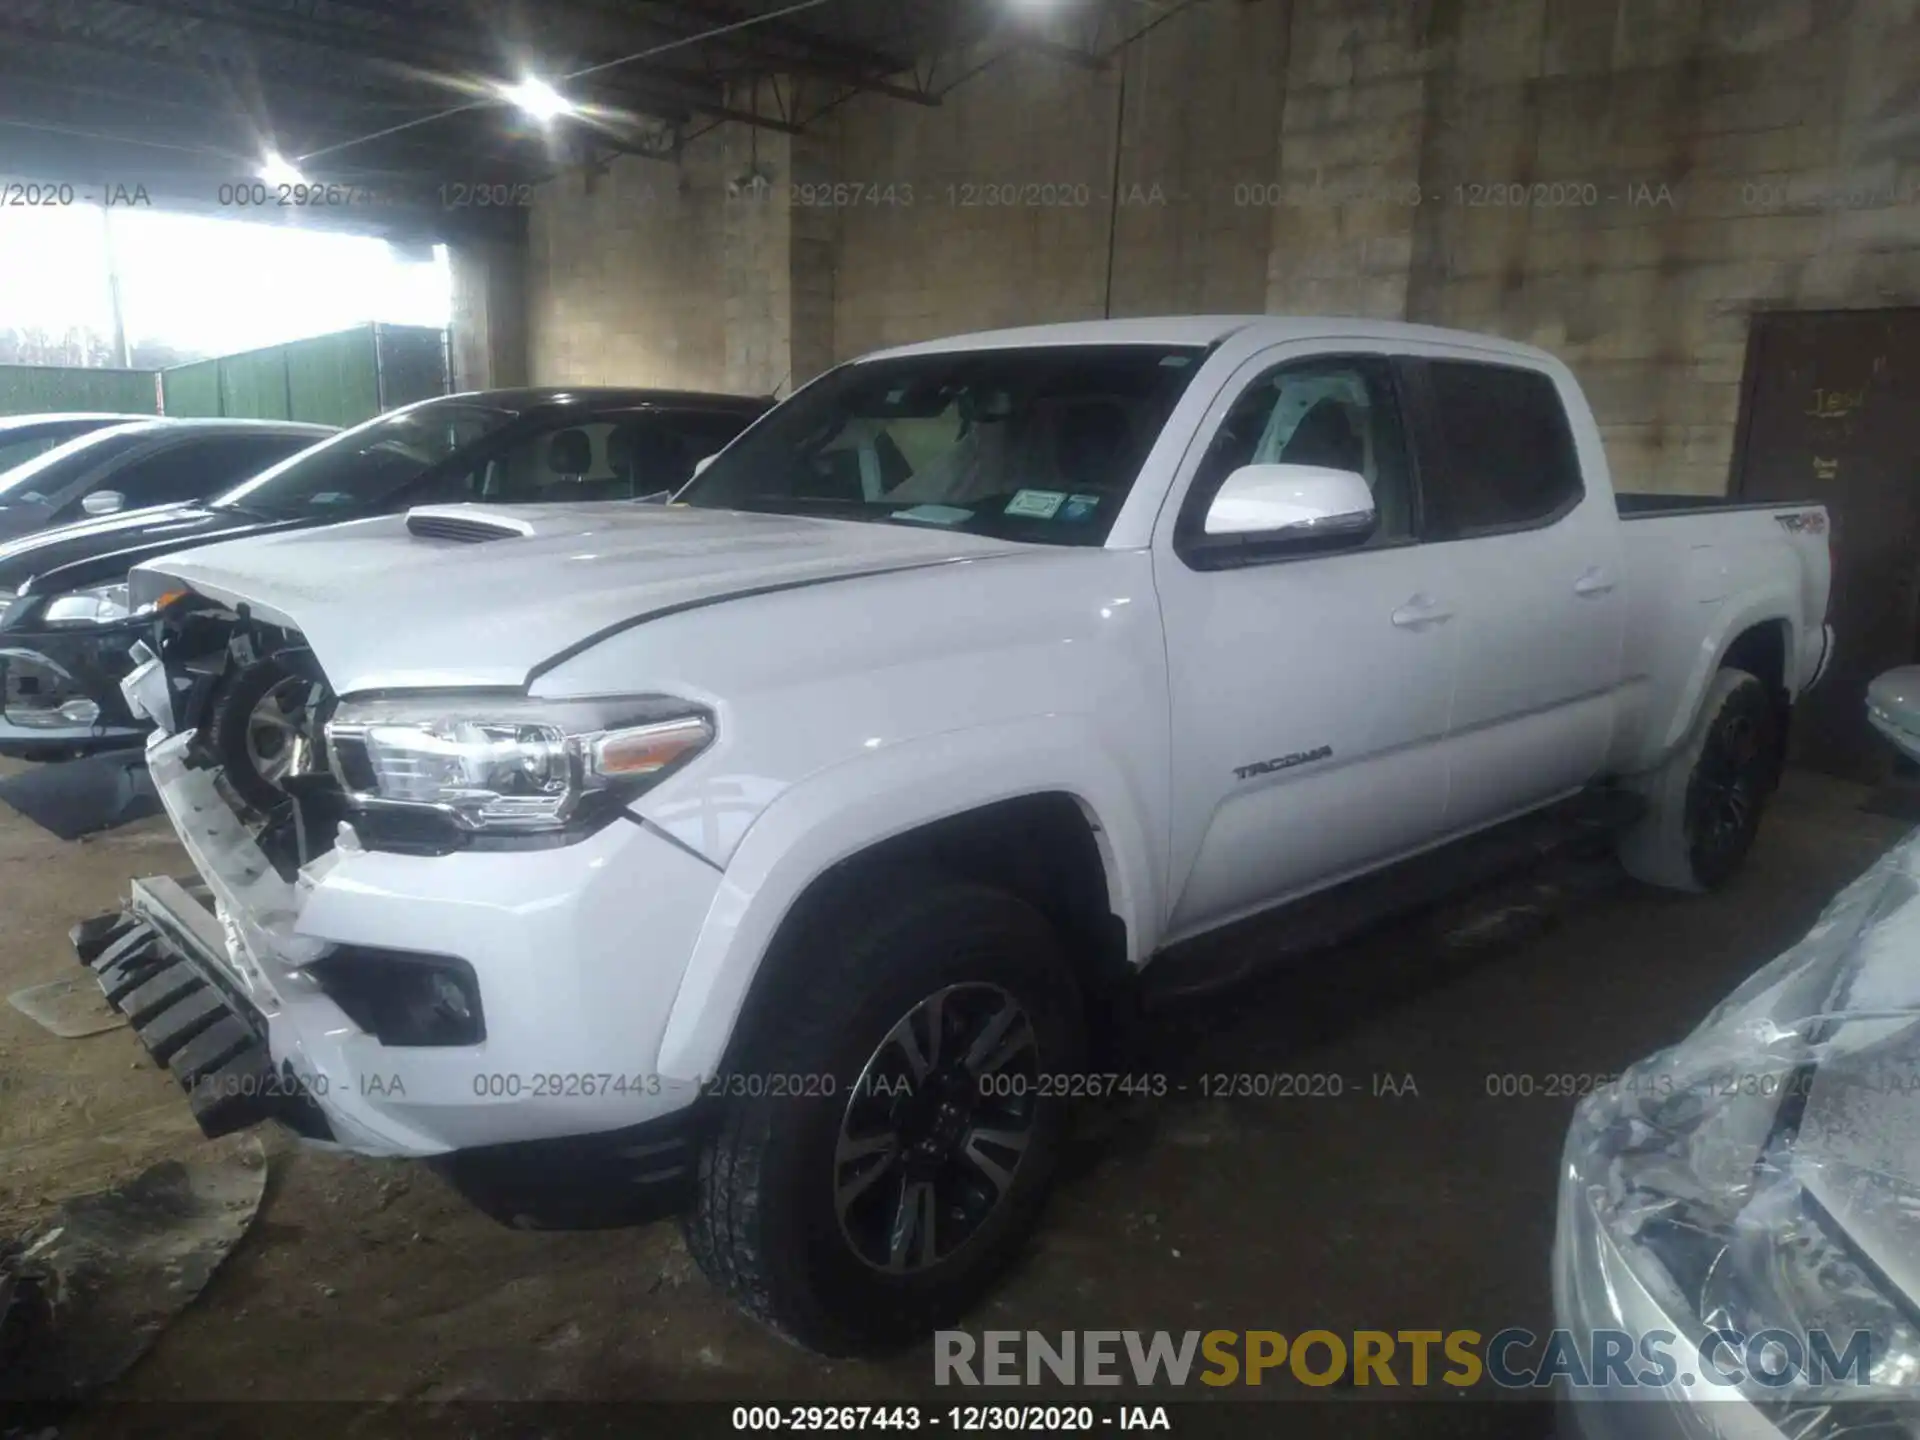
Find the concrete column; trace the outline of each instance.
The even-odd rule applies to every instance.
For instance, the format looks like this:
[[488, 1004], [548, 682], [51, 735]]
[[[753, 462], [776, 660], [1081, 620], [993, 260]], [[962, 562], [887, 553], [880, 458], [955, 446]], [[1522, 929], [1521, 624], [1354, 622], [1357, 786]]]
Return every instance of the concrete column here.
[[473, 240], [450, 245], [452, 284], [450, 335], [454, 389], [458, 391], [526, 385], [528, 378], [526, 248], [524, 241]]
[[833, 358], [833, 297], [838, 215], [828, 188], [836, 172], [830, 119], [799, 137], [734, 124], [724, 129], [725, 189], [721, 238], [727, 388], [744, 393], [785, 395], [830, 366]]

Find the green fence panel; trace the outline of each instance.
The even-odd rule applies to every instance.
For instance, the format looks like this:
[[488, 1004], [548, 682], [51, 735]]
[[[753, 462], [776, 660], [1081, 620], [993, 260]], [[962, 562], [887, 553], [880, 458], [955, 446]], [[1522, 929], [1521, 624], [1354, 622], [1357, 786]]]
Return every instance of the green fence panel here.
[[356, 424], [381, 412], [372, 327], [360, 327], [292, 343], [284, 347], [292, 419], [344, 426]]
[[369, 419], [387, 409], [448, 391], [446, 332], [428, 327], [364, 325], [270, 348], [170, 368], [163, 373], [168, 414], [290, 419], [347, 426]]
[[171, 416], [214, 417], [221, 415], [220, 373], [218, 360], [206, 360], [172, 367], [161, 372], [164, 389], [165, 413]]
[[390, 409], [451, 391], [446, 331], [427, 327], [376, 324], [374, 328], [382, 409]]
[[0, 365], [0, 415], [69, 411], [88, 411], [152, 415], [158, 404], [154, 372], [141, 370], [42, 366]]
[[277, 346], [220, 358], [219, 369], [222, 413], [231, 417], [270, 419], [289, 419], [290, 415], [285, 347]]

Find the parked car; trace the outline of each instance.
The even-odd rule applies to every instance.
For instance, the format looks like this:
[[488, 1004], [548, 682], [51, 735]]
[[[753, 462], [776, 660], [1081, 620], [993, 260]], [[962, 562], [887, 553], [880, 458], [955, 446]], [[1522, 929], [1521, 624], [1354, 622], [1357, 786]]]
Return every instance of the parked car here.
[[95, 425], [43, 448], [0, 475], [0, 541], [122, 510], [206, 498], [231, 486], [234, 482], [334, 432], [334, 428], [273, 421], [121, 417], [115, 424]]
[[[73, 412], [50, 412], [0, 416], [0, 475], [55, 446], [92, 431], [111, 426], [137, 422], [150, 417], [128, 414]], [[4, 512], [0, 510], [0, 522], [4, 521]]]
[[[619, 499], [674, 489], [689, 476], [696, 460], [720, 448], [769, 405], [762, 399], [648, 390], [583, 388], [480, 392], [426, 400], [337, 434], [311, 426], [261, 430], [259, 422], [152, 422], [156, 432], [202, 435], [207, 446], [233, 426], [219, 464], [196, 465], [185, 448], [151, 463], [131, 461], [107, 476], [133, 510], [67, 525], [0, 547], [0, 664], [6, 681], [0, 719], [0, 754], [33, 758], [136, 743], [147, 727], [128, 712], [117, 684], [130, 667], [127, 649], [146, 622], [129, 615], [124, 592], [128, 570], [139, 560], [237, 536], [318, 527], [431, 499], [473, 499], [499, 503]], [[93, 442], [102, 447], [155, 443], [152, 435], [114, 431]], [[266, 714], [260, 742], [274, 744], [273, 715]], [[111, 511], [97, 491], [85, 503]], [[150, 508], [159, 500], [204, 502]], [[67, 464], [50, 453], [41, 464]]]
[[47, 759], [135, 739], [142, 731], [114, 722], [125, 713], [115, 682], [126, 669], [126, 638], [112, 627], [127, 614], [121, 598], [130, 559], [106, 563], [117, 584], [76, 586], [67, 591], [36, 588], [48, 556], [67, 553], [75, 535], [85, 532], [97, 553], [99, 534], [121, 535], [130, 527], [166, 528], [177, 502], [213, 495], [334, 433], [333, 427], [272, 421], [200, 419], [150, 419], [91, 429], [0, 475], [0, 537], [17, 537], [0, 544], [0, 754]]
[[[1641, 1061], [1577, 1108], [1565, 1148], [1553, 1268], [1557, 1323], [1583, 1337], [1599, 1329], [1674, 1336], [1666, 1384], [1648, 1383], [1639, 1365], [1565, 1390], [1576, 1431], [1590, 1440], [1792, 1436], [1795, 1440], [1912, 1435], [1913, 1399], [1920, 1382], [1920, 1145], [1920, 832], [1905, 839], [1836, 897], [1804, 939], [1749, 978], [1684, 1040]], [[1868, 689], [1870, 722], [1905, 755], [1920, 760], [1920, 666], [1882, 674]]]
[[[1612, 824], [1636, 873], [1680, 889], [1717, 885], [1741, 863], [1778, 770], [1788, 707], [1823, 665], [1829, 560], [1819, 505], [1649, 505], [1614, 495], [1594, 417], [1568, 369], [1539, 350], [1483, 336], [1369, 321], [1266, 318], [1102, 322], [999, 332], [897, 349], [836, 368], [772, 411], [662, 508], [431, 506], [322, 533], [269, 535], [142, 564], [131, 602], [155, 627], [126, 689], [162, 730], [146, 751], [158, 791], [225, 922], [178, 886], [137, 887], [131, 912], [81, 927], [76, 944], [213, 1134], [269, 1115], [363, 1153], [430, 1157], [498, 1215], [530, 1214], [537, 1181], [567, 1176], [563, 1199], [685, 1206], [694, 1257], [744, 1308], [809, 1346], [840, 1352], [903, 1343], [976, 1298], [1031, 1231], [1055, 1169], [1070, 1096], [1103, 1067], [1138, 986], [1199, 984], [1243, 923], [1297, 939], [1454, 885], [1551, 834]], [[263, 787], [236, 735], [262, 693], [280, 694], [294, 759]]]

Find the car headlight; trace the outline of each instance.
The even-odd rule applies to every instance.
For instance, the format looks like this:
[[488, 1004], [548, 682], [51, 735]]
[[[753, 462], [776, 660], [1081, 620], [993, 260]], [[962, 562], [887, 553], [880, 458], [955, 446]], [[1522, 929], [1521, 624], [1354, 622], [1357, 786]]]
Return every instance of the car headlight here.
[[1585, 1099], [1575, 1111], [1565, 1150], [1554, 1270], [1559, 1323], [1581, 1331], [1665, 1326], [1697, 1347], [1715, 1335], [1789, 1335], [1810, 1361], [1815, 1337], [1843, 1356], [1855, 1335], [1871, 1335], [1864, 1375], [1802, 1372], [1777, 1383], [1755, 1380], [1751, 1354], [1722, 1347], [1716, 1364], [1745, 1372], [1737, 1386], [1694, 1388], [1688, 1402], [1742, 1397], [1797, 1440], [1826, 1440], [1840, 1434], [1912, 1433], [1840, 1427], [1831, 1405], [1909, 1395], [1920, 1381], [1920, 1330], [1886, 1280], [1872, 1271], [1808, 1189], [1821, 1153], [1801, 1145], [1808, 1099], [1843, 1081], [1858, 1045], [1842, 1021], [1860, 953], [1893, 945], [1888, 918], [1920, 896], [1911, 876], [1920, 866], [1920, 839], [1896, 848], [1834, 900], [1806, 938], [1747, 980], [1686, 1040], [1629, 1069], [1615, 1084]]
[[326, 729], [334, 771], [359, 808], [401, 808], [442, 814], [463, 830], [508, 833], [562, 830], [606, 806], [624, 804], [705, 749], [715, 736], [711, 717], [682, 701], [659, 697], [562, 701], [446, 696], [341, 704]]
[[43, 622], [52, 625], [106, 624], [129, 618], [133, 614], [126, 582], [87, 588], [59, 594], [48, 600], [42, 615]]

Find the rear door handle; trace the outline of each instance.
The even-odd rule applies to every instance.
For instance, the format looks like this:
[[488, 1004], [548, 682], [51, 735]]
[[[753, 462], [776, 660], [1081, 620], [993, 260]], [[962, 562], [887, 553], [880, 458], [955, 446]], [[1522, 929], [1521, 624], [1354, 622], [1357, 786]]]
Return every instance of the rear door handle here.
[[1411, 629], [1421, 629], [1444, 622], [1452, 617], [1453, 611], [1432, 597], [1424, 594], [1417, 594], [1406, 603], [1391, 613], [1391, 621], [1397, 627]]
[[1574, 593], [1582, 597], [1603, 595], [1612, 591], [1615, 587], [1615, 581], [1609, 573], [1598, 567], [1593, 567], [1582, 573], [1574, 584]]

